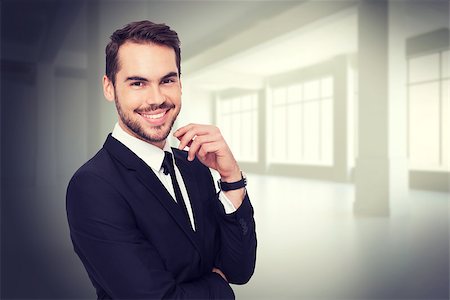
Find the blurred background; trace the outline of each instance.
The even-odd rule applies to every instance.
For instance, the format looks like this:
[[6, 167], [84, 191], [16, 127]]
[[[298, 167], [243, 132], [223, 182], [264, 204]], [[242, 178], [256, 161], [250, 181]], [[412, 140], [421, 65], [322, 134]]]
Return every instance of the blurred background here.
[[15, 1], [1, 0], [1, 299], [92, 299], [96, 297], [86, 272], [72, 248], [65, 214], [65, 188], [74, 171], [98, 151], [117, 119], [114, 105], [104, 100], [101, 90], [101, 77], [104, 71], [104, 49], [112, 32], [132, 21], [144, 19], [166, 23], [177, 31], [182, 42], [183, 108], [176, 127], [190, 122], [218, 124], [250, 182], [248, 188], [255, 210], [259, 246], [256, 271], [249, 284], [233, 287], [239, 299], [449, 299], [449, 116], [449, 2], [445, 0], [415, 1], [117, 1]]

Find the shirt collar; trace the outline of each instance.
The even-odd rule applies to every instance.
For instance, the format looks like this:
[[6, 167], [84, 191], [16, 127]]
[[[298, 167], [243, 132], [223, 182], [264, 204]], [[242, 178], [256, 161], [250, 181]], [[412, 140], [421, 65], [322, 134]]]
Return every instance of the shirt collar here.
[[112, 136], [128, 148], [140, 158], [150, 167], [156, 172], [159, 172], [161, 169], [162, 163], [164, 159], [164, 151], [172, 152], [172, 151], [166, 140], [163, 150], [158, 147], [151, 144], [135, 137], [124, 131], [118, 123], [116, 123], [112, 132]]

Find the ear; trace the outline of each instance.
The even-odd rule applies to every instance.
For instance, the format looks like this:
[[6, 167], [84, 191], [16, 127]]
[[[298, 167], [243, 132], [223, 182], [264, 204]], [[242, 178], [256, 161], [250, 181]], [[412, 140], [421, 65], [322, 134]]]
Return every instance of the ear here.
[[111, 102], [115, 100], [115, 91], [114, 86], [112, 82], [105, 74], [102, 79], [103, 88], [103, 92], [106, 99]]

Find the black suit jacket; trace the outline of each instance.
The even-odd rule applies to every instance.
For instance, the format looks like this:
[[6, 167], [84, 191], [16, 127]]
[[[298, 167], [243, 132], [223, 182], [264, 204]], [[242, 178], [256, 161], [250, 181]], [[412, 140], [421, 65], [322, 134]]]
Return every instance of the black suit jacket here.
[[95, 288], [99, 299], [124, 298], [156, 299], [165, 298], [192, 298], [197, 299], [234, 298], [234, 294], [228, 283], [219, 275], [212, 272], [213, 266], [221, 269], [230, 283], [243, 284], [249, 280], [254, 270], [256, 255], [256, 238], [252, 207], [247, 195], [237, 211], [227, 216], [217, 196], [209, 169], [196, 160], [189, 162], [185, 151], [173, 149], [175, 160], [186, 185], [193, 211], [196, 228], [194, 233], [179, 207], [150, 168], [127, 147], [109, 135], [102, 149], [73, 175], [67, 190], [67, 214], [74, 249], [82, 261]]

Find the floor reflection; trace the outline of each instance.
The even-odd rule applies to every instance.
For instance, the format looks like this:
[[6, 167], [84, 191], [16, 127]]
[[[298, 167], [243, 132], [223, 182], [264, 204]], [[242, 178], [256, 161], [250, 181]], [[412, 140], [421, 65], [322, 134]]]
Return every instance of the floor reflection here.
[[238, 299], [406, 299], [447, 299], [449, 294], [449, 194], [418, 191], [410, 191], [408, 202], [408, 214], [386, 218], [355, 217], [352, 210], [354, 189], [352, 185], [330, 183], [300, 179], [253, 175], [249, 175], [249, 191], [256, 213], [259, 248], [256, 272], [251, 282], [244, 287], [234, 286]]

